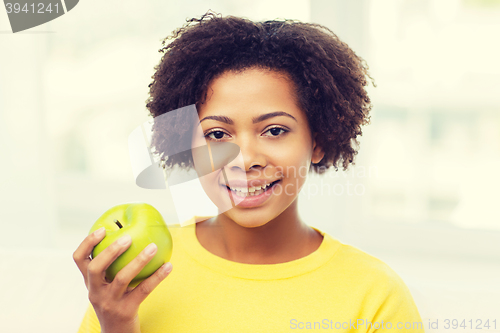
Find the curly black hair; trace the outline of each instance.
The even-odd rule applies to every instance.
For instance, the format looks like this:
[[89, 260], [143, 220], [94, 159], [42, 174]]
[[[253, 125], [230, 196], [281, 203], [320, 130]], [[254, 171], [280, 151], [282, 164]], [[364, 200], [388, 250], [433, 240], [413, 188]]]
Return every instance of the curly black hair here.
[[[155, 69], [146, 106], [153, 117], [157, 117], [165, 113], [185, 106], [202, 103], [206, 100], [207, 88], [213, 79], [228, 71], [239, 71], [249, 68], [263, 68], [285, 73], [295, 84], [299, 106], [306, 113], [312, 133], [316, 133], [316, 142], [323, 148], [325, 155], [319, 163], [311, 164], [311, 169], [320, 174], [333, 165], [337, 171], [339, 164], [346, 170], [356, 154], [359, 143], [356, 138], [362, 134], [361, 126], [369, 124], [372, 105], [365, 89], [369, 79], [375, 85], [369, 74], [366, 62], [356, 54], [330, 30], [322, 25], [291, 20], [273, 20], [262, 22], [254, 22], [244, 18], [225, 16], [209, 11], [199, 18], [193, 18], [162, 41], [162, 48], [158, 51], [164, 54]], [[167, 158], [167, 152], [176, 145], [175, 139], [185, 142], [186, 135], [191, 135], [190, 126], [174, 120], [168, 123], [154, 122], [151, 147], [159, 156], [163, 168], [170, 168], [177, 165], [183, 168], [193, 168], [193, 160], [190, 152]]]

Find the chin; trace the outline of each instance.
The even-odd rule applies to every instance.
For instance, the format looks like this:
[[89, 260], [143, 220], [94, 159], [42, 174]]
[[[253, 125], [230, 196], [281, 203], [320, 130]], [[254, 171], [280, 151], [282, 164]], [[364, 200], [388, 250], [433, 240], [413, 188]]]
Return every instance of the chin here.
[[[255, 228], [260, 227], [265, 225], [279, 216], [286, 208], [280, 210], [276, 210], [277, 205], [274, 205], [266, 207], [248, 208], [244, 208], [236, 207], [229, 210], [222, 214], [224, 215], [235, 223], [243, 227], [248, 228]], [[273, 211], [269, 211], [271, 207]]]

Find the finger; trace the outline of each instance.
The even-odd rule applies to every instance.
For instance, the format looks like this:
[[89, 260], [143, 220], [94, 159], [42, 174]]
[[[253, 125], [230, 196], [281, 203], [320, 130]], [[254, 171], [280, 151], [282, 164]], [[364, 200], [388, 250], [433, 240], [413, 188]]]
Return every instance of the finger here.
[[112, 287], [117, 295], [121, 295], [125, 293], [128, 289], [129, 284], [154, 257], [157, 252], [157, 246], [155, 243], [151, 243], [143, 249], [131, 262], [121, 269], [115, 277], [112, 283]]
[[122, 253], [126, 251], [131, 244], [131, 239], [130, 235], [124, 235], [105, 249], [88, 264], [87, 273], [89, 285], [89, 288], [97, 288], [103, 284], [108, 284], [105, 278], [106, 274], [106, 270]]
[[103, 227], [88, 235], [82, 242], [78, 247], [73, 254], [73, 259], [81, 272], [87, 286], [87, 269], [88, 265], [91, 261], [90, 256], [94, 247], [105, 237], [106, 233], [105, 227]]
[[129, 297], [133, 299], [134, 303], [138, 304], [142, 303], [151, 292], [171, 273], [172, 269], [172, 264], [169, 262], [163, 265], [158, 269], [151, 276], [144, 280], [131, 292]]

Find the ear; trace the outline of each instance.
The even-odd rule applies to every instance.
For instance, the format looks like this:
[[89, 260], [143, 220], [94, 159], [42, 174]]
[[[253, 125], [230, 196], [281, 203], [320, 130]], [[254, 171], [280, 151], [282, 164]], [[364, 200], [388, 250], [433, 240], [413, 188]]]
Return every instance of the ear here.
[[313, 149], [311, 161], [314, 164], [316, 164], [320, 162], [323, 158], [325, 154], [322, 147], [318, 145], [316, 141], [317, 133], [314, 133], [313, 140]]

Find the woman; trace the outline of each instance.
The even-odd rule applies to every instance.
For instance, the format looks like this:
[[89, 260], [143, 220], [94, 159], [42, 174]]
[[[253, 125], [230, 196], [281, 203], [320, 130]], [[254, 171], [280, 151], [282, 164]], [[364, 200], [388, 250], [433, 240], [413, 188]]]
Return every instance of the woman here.
[[210, 198], [231, 198], [232, 207], [219, 210], [219, 215], [211, 217], [195, 217], [184, 226], [170, 226], [174, 245], [171, 261], [134, 289], [126, 287], [156, 252], [154, 244], [123, 269], [111, 283], [105, 279], [105, 268], [130, 246], [131, 238], [125, 238], [104, 251], [92, 261], [88, 258], [92, 249], [104, 237], [103, 233], [89, 235], [75, 252], [74, 258], [84, 277], [89, 291], [90, 304], [79, 332], [179, 332], [286, 332], [298, 329], [319, 330], [329, 329], [344, 332], [381, 332], [397, 328], [409, 332], [423, 332], [420, 316], [408, 289], [399, 276], [383, 262], [308, 225], [299, 215], [297, 197], [309, 171], [322, 173], [330, 167], [347, 169], [357, 151], [353, 147], [363, 125], [369, 122], [370, 100], [365, 91], [369, 76], [363, 61], [330, 31], [322, 26], [287, 20], [281, 21], [254, 22], [237, 17], [221, 17], [209, 12], [174, 32], [172, 41], [159, 50], [165, 54], [156, 69], [147, 106], [152, 116], [156, 117], [188, 105], [196, 104], [202, 133], [201, 139], [181, 123], [155, 124], [152, 145], [161, 156], [164, 167], [196, 168], [198, 158], [189, 154], [168, 159], [165, 154], [174, 143], [165, 137], [191, 138], [194, 147], [203, 143], [224, 142], [238, 144], [243, 158], [241, 164], [234, 161], [200, 180]]

